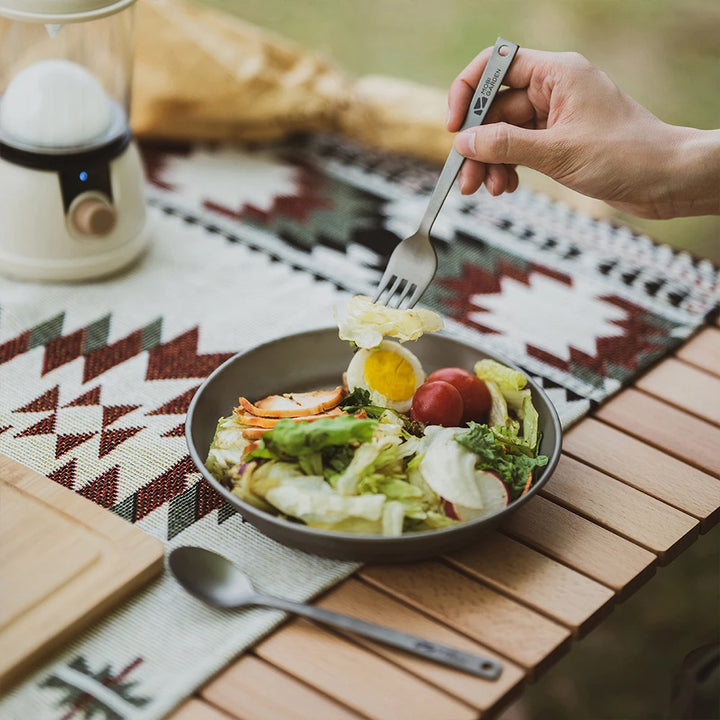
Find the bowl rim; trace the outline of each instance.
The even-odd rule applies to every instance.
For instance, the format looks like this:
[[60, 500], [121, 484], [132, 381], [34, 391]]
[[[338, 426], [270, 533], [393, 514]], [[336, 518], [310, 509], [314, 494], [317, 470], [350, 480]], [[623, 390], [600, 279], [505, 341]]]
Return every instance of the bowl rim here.
[[[443, 528], [409, 532], [396, 536], [344, 532], [311, 527], [300, 522], [291, 522], [252, 505], [230, 491], [208, 471], [192, 439], [192, 427], [195, 410], [206, 388], [229, 367], [246, 355], [281, 342], [292, 341], [293, 338], [337, 332], [337, 326], [325, 326], [286, 335], [253, 345], [235, 354], [226, 360], [211, 373], [197, 389], [189, 405], [184, 425], [186, 443], [193, 463], [206, 481], [250, 523], [254, 524], [250, 518], [260, 516], [262, 521], [277, 526], [280, 531], [294, 531], [312, 538], [326, 538], [335, 542], [356, 543], [420, 542], [430, 537], [438, 538], [438, 544], [445, 538], [489, 524], [505, 513], [513, 512], [537, 493], [547, 482], [552, 475], [560, 459], [562, 446], [563, 430], [557, 411], [545, 390], [515, 363], [506, 359], [501, 355], [479, 347], [470, 340], [462, 338], [442, 330], [432, 334], [462, 344], [525, 374], [534, 391], [542, 398], [548, 408], [555, 435], [555, 443], [539, 478], [524, 495], [512, 501], [496, 512], [465, 522]], [[259, 532], [268, 535], [264, 530], [257, 528]]]

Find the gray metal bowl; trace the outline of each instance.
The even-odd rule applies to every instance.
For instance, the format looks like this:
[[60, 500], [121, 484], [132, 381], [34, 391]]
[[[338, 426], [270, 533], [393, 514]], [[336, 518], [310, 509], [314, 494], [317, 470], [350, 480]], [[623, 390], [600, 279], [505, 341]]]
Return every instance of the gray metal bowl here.
[[[258, 509], [234, 495], [211, 475], [204, 465], [219, 417], [230, 415], [240, 395], [256, 400], [269, 394], [336, 387], [352, 356], [349, 344], [338, 339], [337, 328], [328, 328], [285, 337], [259, 346], [231, 358], [210, 375], [196, 393], [190, 405], [186, 421], [186, 437], [191, 457], [207, 482], [261, 532], [281, 543], [314, 554], [340, 559], [379, 562], [406, 562], [434, 556], [464, 547], [497, 526], [511, 513], [534, 496], [550, 477], [560, 457], [562, 430], [556, 411], [544, 391], [534, 383], [530, 383], [535, 406], [539, 414], [539, 428], [542, 433], [540, 452], [550, 459], [528, 492], [497, 513], [448, 528], [411, 533], [398, 537], [388, 537], [326, 531], [287, 521]], [[419, 358], [427, 374], [440, 367], [455, 366], [471, 369], [476, 361], [489, 354], [440, 333], [424, 336], [412, 344], [412, 350]], [[496, 358], [506, 364], [513, 366], [502, 358]]]

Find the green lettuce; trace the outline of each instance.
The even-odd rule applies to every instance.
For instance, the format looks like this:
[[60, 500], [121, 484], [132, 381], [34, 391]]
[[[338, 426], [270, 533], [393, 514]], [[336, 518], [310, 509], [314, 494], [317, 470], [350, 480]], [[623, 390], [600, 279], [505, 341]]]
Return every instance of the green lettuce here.
[[486, 425], [470, 422], [468, 430], [456, 435], [455, 440], [478, 456], [476, 467], [495, 471], [506, 484], [510, 490], [513, 499], [518, 497], [523, 491], [534, 468], [547, 465], [548, 459], [545, 455], [531, 456], [522, 451], [515, 451], [514, 447], [506, 443], [498, 436], [494, 430]]
[[335, 486], [340, 495], [353, 495], [358, 494], [358, 487], [361, 481], [374, 473], [382, 473], [386, 471], [386, 466], [391, 465], [390, 472], [402, 472], [402, 464], [399, 460], [397, 452], [397, 445], [391, 441], [370, 442], [360, 445], [355, 452], [353, 457], [346, 469], [337, 478]]
[[[534, 451], [537, 447], [539, 439], [538, 430], [538, 414], [532, 402], [531, 389], [527, 387], [528, 381], [524, 373], [509, 368], [491, 359], [483, 359], [475, 364], [474, 370], [477, 376], [485, 381], [492, 398], [492, 404], [490, 414], [490, 426], [503, 425], [518, 433], [519, 427], [508, 415], [508, 410], [512, 410], [522, 423], [523, 438]], [[499, 390], [504, 401], [504, 406], [497, 394]]]
[[372, 405], [369, 391], [360, 387], [356, 387], [344, 400], [339, 407], [350, 414], [360, 411], [364, 411], [370, 417], [380, 419], [384, 414], [391, 413], [399, 419], [406, 434], [418, 437], [422, 437], [424, 432], [425, 424], [416, 420], [411, 420], [407, 415], [403, 414], [399, 415], [393, 411], [381, 406]]
[[522, 426], [523, 438], [531, 449], [536, 449], [538, 442], [538, 423], [539, 419], [538, 414], [533, 404], [530, 387], [522, 390], [503, 390], [502, 392], [507, 402], [509, 408], [513, 410], [522, 422]]
[[341, 409], [350, 414], [364, 410], [368, 416], [377, 419], [385, 412], [386, 408], [379, 406], [372, 405], [369, 390], [357, 386], [340, 404]]
[[501, 390], [522, 390], [527, 384], [527, 378], [523, 372], [508, 367], [492, 359], [486, 358], [475, 363], [474, 370], [475, 374], [481, 379], [487, 381], [491, 381], [497, 384]]
[[246, 456], [245, 460], [262, 459], [293, 459], [311, 456], [324, 450], [369, 442], [377, 425], [377, 419], [358, 419], [351, 415], [339, 415], [341, 416], [311, 421], [297, 421], [287, 418], [280, 420], [273, 428], [263, 435], [258, 447]]
[[242, 436], [243, 426], [237, 422], [237, 416], [233, 415], [219, 419], [213, 440], [205, 463], [208, 470], [216, 479], [223, 481], [230, 468], [242, 460], [243, 453], [249, 441]]

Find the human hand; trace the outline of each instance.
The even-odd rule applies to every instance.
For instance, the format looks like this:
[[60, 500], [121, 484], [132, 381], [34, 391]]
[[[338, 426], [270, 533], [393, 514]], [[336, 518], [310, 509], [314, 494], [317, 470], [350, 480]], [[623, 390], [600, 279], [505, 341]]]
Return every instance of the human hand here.
[[[617, 87], [608, 76], [576, 53], [551, 53], [520, 48], [503, 82], [509, 87], [498, 92], [484, 125], [460, 132], [454, 140], [455, 149], [469, 159], [462, 166], [459, 178], [461, 193], [474, 193], [484, 182], [491, 195], [514, 191], [519, 183], [515, 165], [522, 164], [546, 174], [571, 189], [602, 200], [619, 209], [647, 218], [665, 218], [685, 215], [720, 214], [720, 131], [706, 131], [674, 126], [664, 123]], [[493, 48], [482, 51], [458, 76], [450, 87], [447, 129], [457, 132], [462, 125], [470, 101]]]

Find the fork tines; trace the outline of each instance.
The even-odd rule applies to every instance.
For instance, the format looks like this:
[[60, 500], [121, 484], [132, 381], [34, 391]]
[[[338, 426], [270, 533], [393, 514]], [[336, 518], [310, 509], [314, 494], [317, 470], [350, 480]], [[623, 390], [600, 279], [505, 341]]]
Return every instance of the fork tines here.
[[418, 288], [417, 284], [393, 274], [391, 274], [387, 279], [383, 277], [372, 302], [381, 303], [389, 307], [399, 309], [406, 309], [412, 307], [415, 303], [414, 298]]

